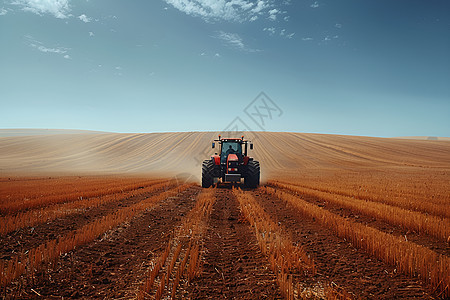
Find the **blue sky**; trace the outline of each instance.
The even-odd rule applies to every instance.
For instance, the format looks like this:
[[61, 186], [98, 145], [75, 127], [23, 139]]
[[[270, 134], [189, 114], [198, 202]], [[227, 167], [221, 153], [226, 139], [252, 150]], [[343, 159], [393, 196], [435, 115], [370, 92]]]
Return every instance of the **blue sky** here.
[[[150, 1], [88, 0], [0, 0], [0, 128], [59, 128], [133, 132], [189, 131], [221, 130], [238, 123], [251, 130], [310, 132], [378, 136], [450, 136], [450, 1], [326, 0], [322, 1], [302, 0], [281, 1], [261, 0], [154, 0]], [[263, 91], [270, 99], [256, 98]]]

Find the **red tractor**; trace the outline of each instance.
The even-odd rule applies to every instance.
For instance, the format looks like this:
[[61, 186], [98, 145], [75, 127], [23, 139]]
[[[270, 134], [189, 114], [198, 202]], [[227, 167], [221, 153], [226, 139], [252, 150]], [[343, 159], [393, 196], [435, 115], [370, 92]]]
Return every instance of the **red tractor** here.
[[204, 161], [202, 165], [202, 187], [207, 188], [214, 184], [216, 180], [221, 179], [222, 182], [226, 182], [239, 183], [243, 177], [244, 179], [244, 187], [255, 188], [260, 184], [260, 163], [247, 155], [247, 148], [249, 143], [251, 151], [253, 149], [253, 145], [250, 141], [244, 140], [244, 135], [240, 138], [222, 138], [219, 134], [219, 139], [212, 141], [212, 148], [215, 148], [215, 141], [219, 144], [220, 150], [220, 154], [215, 154], [209, 159]]

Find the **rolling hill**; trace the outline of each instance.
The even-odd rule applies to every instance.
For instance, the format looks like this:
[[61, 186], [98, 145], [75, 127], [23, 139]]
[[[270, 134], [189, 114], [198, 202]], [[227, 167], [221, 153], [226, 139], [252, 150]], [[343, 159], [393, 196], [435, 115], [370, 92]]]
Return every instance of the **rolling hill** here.
[[[213, 132], [149, 133], [145, 134], [84, 132], [68, 132], [64, 135], [57, 131], [52, 134], [38, 135], [10, 136], [0, 138], [0, 176], [25, 175], [60, 174], [166, 174], [170, 176], [185, 173], [199, 177], [201, 161], [208, 158], [214, 151], [209, 144], [219, 133]], [[450, 141], [419, 140], [299, 133], [257, 132], [244, 133], [245, 137], [253, 141], [255, 146], [252, 155], [261, 162], [263, 179], [282, 176], [298, 176], [318, 170], [342, 170], [353, 171], [370, 169], [409, 168], [445, 170], [450, 168]]]

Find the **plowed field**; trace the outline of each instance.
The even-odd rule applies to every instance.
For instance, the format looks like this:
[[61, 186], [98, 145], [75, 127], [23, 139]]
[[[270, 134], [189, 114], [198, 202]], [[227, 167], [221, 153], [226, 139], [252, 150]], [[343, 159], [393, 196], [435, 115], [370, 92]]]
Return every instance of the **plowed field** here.
[[[69, 137], [82, 142], [82, 135], [40, 137], [47, 141], [39, 145], [37, 136], [0, 138], [1, 167], [3, 176], [0, 180], [0, 293], [4, 299], [61, 299], [65, 298], [98, 299], [438, 299], [450, 298], [450, 141], [418, 141], [298, 134], [260, 133], [255, 139], [255, 157], [261, 161], [264, 182], [260, 188], [249, 190], [224, 184], [203, 190], [198, 184], [199, 171], [189, 178], [175, 175], [177, 161], [185, 160], [177, 173], [187, 173], [196, 166], [195, 153], [201, 153], [210, 133], [138, 135], [113, 139], [107, 134], [84, 136], [84, 154], [67, 154], [64, 145]], [[50, 139], [59, 145], [52, 155], [44, 156]], [[76, 161], [93, 159], [94, 151], [100, 158], [93, 167]], [[124, 163], [114, 160], [114, 152]], [[169, 161], [167, 170], [160, 165]]]

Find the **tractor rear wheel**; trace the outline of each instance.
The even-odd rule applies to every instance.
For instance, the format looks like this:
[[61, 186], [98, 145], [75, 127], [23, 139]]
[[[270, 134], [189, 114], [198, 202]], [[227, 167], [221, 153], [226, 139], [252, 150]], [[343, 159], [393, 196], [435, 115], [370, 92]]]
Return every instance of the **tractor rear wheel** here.
[[247, 167], [247, 173], [245, 178], [244, 179], [244, 186], [250, 188], [256, 188], [260, 183], [260, 165], [258, 161], [252, 160], [254, 161], [249, 161]]
[[214, 180], [213, 173], [214, 169], [214, 165], [212, 161], [213, 160], [204, 160], [202, 166], [202, 186], [203, 188], [207, 188], [214, 184]]

